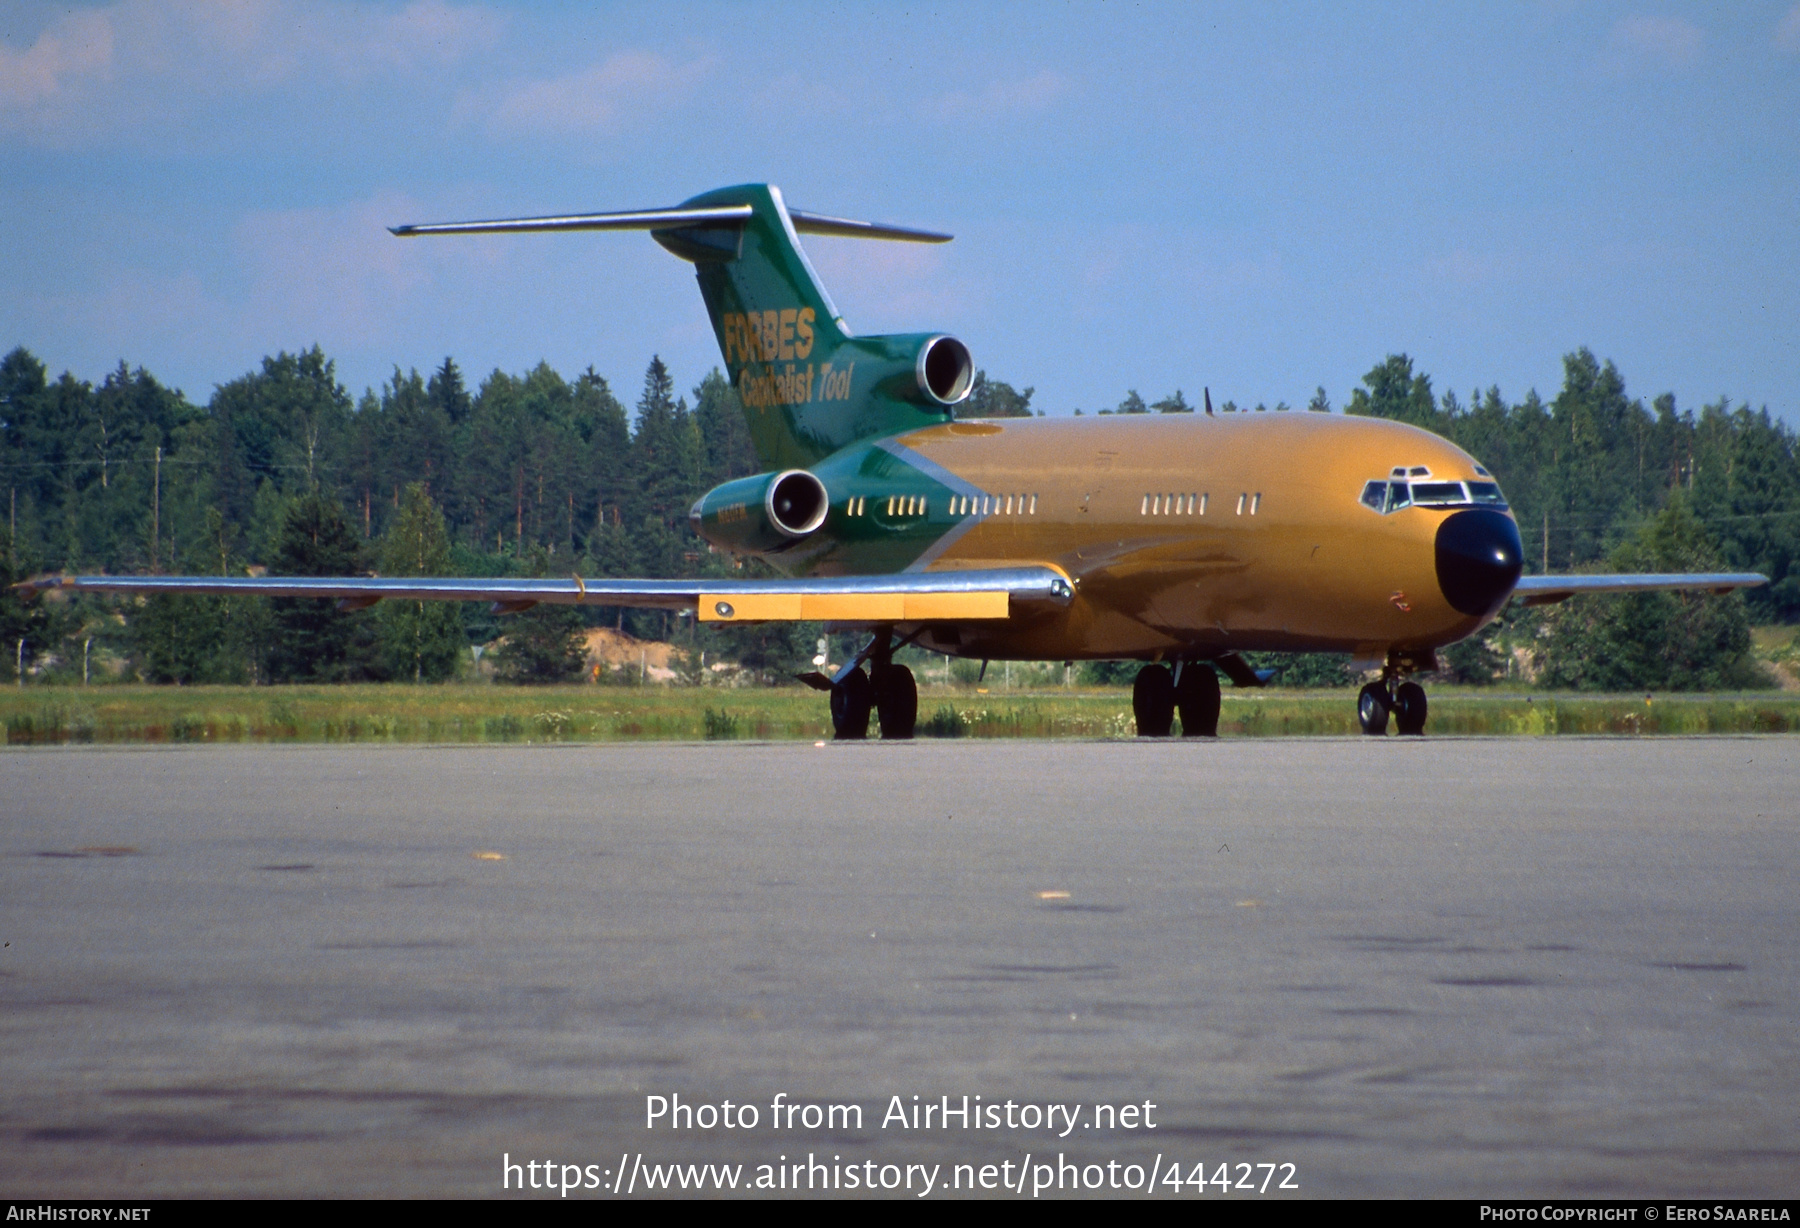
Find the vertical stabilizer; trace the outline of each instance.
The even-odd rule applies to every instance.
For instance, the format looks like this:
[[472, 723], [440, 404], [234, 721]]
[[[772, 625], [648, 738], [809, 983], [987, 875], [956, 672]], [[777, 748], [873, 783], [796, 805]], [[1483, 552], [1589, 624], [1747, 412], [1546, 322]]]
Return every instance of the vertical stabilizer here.
[[668, 250], [693, 264], [732, 383], [743, 403], [758, 456], [765, 469], [805, 468], [855, 441], [942, 422], [971, 389], [974, 368], [967, 349], [953, 337], [927, 333], [858, 338], [849, 333], [799, 245], [798, 233], [922, 242], [947, 242], [949, 235], [788, 210], [777, 187], [745, 185], [705, 193], [675, 208], [400, 226], [392, 229], [397, 236], [647, 229]]
[[930, 333], [860, 338], [849, 332], [799, 244], [798, 231], [934, 241], [947, 237], [789, 212], [775, 186], [746, 185], [699, 195], [679, 207], [701, 211], [749, 205], [747, 219], [654, 230], [652, 235], [669, 251], [697, 265], [697, 277], [732, 382], [740, 395], [760, 462], [767, 469], [807, 467], [856, 440], [942, 422], [968, 391], [973, 369], [966, 349], [953, 338]]

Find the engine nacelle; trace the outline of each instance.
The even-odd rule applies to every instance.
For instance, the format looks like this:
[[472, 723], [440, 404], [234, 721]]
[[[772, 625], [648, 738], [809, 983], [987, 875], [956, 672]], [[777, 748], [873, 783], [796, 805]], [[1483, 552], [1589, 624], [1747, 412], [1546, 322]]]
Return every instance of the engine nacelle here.
[[956, 338], [942, 334], [905, 334], [860, 338], [856, 341], [859, 346], [881, 349], [881, 371], [875, 391], [881, 395], [922, 405], [933, 411], [945, 412], [968, 397], [974, 382], [974, 367], [969, 349]]
[[767, 554], [792, 546], [815, 532], [825, 521], [829, 508], [829, 495], [821, 479], [806, 470], [796, 469], [741, 478], [721, 485], [703, 495], [690, 511], [690, 522], [697, 533], [716, 546], [736, 554]]
[[966, 346], [954, 337], [939, 335], [930, 338], [920, 347], [915, 365], [915, 374], [919, 390], [930, 400], [947, 407], [957, 404], [966, 399], [972, 388], [974, 373], [972, 358]]

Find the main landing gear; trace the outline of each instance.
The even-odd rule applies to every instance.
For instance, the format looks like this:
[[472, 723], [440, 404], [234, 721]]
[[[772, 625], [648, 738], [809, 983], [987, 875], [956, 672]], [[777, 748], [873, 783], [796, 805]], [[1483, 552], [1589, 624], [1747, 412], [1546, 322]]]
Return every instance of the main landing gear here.
[[1216, 737], [1221, 704], [1219, 678], [1211, 665], [1190, 662], [1177, 664], [1175, 674], [1160, 664], [1145, 666], [1136, 677], [1133, 689], [1133, 710], [1139, 737], [1167, 737], [1172, 735], [1175, 714], [1179, 710], [1184, 737]]
[[1415, 736], [1423, 734], [1428, 708], [1426, 693], [1418, 683], [1401, 679], [1421, 666], [1410, 658], [1390, 657], [1381, 680], [1365, 685], [1359, 694], [1357, 708], [1359, 724], [1364, 735], [1385, 736], [1391, 714], [1397, 734]]
[[909, 668], [892, 661], [891, 636], [883, 634], [867, 653], [868, 672], [859, 664], [830, 687], [830, 706], [835, 740], [862, 740], [868, 737], [872, 715], [877, 719], [882, 740], [905, 740], [914, 737], [918, 703], [916, 682]]
[[[1211, 663], [1177, 663], [1173, 671], [1161, 664], [1145, 665], [1136, 676], [1133, 689], [1133, 711], [1139, 737], [1170, 737], [1179, 710], [1183, 737], [1217, 737], [1220, 710], [1220, 686], [1218, 674]], [[1364, 734], [1385, 736], [1391, 719], [1398, 734], [1416, 736], [1423, 734], [1429, 710], [1425, 689], [1407, 676], [1437, 668], [1435, 657], [1428, 652], [1393, 651], [1388, 658], [1381, 680], [1363, 687], [1358, 697], [1358, 721]], [[1239, 685], [1258, 685], [1263, 675], [1254, 673], [1243, 662], [1228, 656], [1219, 663]]]

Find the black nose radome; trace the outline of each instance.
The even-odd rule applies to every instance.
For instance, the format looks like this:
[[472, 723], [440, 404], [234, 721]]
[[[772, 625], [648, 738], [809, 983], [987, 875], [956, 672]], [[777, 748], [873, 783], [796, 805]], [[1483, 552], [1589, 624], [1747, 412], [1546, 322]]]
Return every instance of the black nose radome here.
[[1522, 544], [1516, 524], [1508, 516], [1492, 510], [1479, 509], [1456, 512], [1444, 520], [1436, 533], [1435, 562], [1439, 585], [1447, 601], [1455, 610], [1473, 617], [1484, 617], [1494, 612], [1512, 592], [1522, 570]]

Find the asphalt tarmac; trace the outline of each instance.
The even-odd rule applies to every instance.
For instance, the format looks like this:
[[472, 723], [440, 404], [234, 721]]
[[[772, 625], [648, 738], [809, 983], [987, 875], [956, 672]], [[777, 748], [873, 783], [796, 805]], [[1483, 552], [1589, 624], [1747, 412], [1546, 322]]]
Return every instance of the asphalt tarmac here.
[[415, 748], [249, 747], [0, 751], [0, 1195], [27, 1198], [266, 1194], [562, 1196], [643, 1194], [697, 1162], [807, 1192], [1012, 1196], [1165, 1194], [1208, 1200], [1287, 1196], [1794, 1197], [1800, 1180], [1800, 738], [1267, 740], [1206, 743], [963, 742]]

